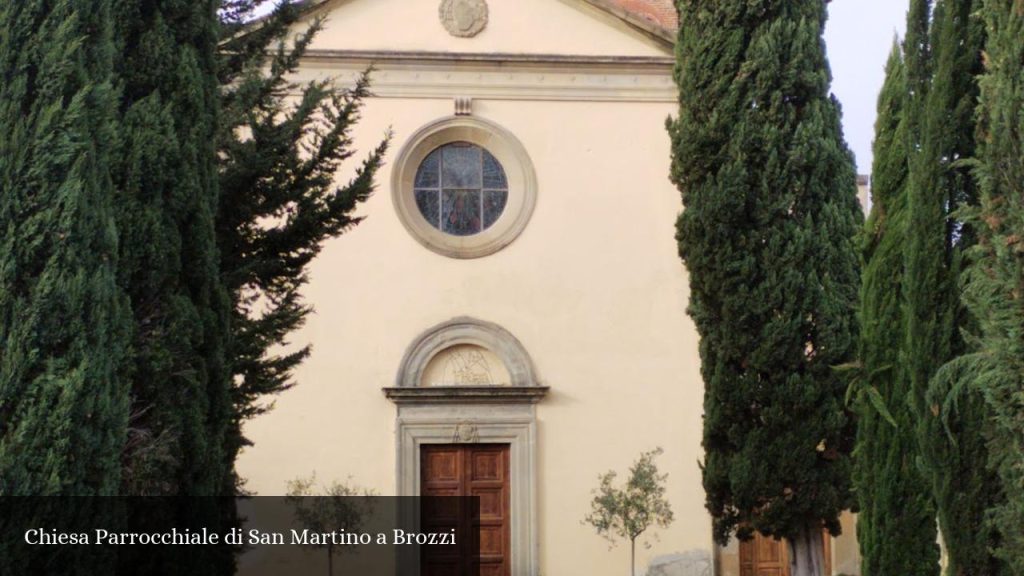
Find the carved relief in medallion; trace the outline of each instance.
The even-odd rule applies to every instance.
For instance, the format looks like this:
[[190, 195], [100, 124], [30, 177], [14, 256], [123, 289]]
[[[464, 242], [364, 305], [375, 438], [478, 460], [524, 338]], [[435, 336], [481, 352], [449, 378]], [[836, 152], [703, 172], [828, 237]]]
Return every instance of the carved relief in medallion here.
[[452, 443], [476, 443], [479, 439], [477, 428], [475, 425], [469, 422], [463, 422], [456, 425], [453, 432]]
[[443, 0], [439, 9], [440, 20], [449, 33], [457, 37], [473, 37], [484, 29], [488, 21], [488, 8], [485, 0]]
[[447, 359], [445, 369], [445, 382], [450, 382], [459, 385], [494, 385], [494, 380], [491, 374], [489, 363], [479, 348], [470, 348], [462, 350], [451, 350]]

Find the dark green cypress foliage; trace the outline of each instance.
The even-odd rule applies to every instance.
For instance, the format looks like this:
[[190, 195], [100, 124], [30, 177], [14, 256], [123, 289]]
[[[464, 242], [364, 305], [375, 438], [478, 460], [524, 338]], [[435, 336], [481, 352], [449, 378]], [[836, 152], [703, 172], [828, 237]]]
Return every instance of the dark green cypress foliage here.
[[910, 409], [910, 388], [907, 374], [901, 368], [899, 357], [905, 335], [902, 300], [903, 252], [906, 241], [907, 198], [907, 139], [904, 106], [906, 99], [906, 77], [900, 47], [895, 44], [886, 69], [886, 80], [879, 97], [875, 135], [872, 180], [872, 206], [863, 237], [863, 267], [860, 316], [861, 320], [860, 359], [867, 386], [885, 403], [889, 419], [869, 401], [860, 402], [855, 461], [855, 487], [859, 502], [857, 534], [861, 551], [863, 576], [926, 576], [939, 574], [939, 554], [934, 508], [929, 486], [920, 472], [917, 461], [916, 419]]
[[[352, 90], [342, 90], [329, 81], [316, 81], [300, 87], [288, 80], [320, 26], [318, 21], [289, 47], [284, 40], [299, 11], [285, 4], [258, 28], [231, 39], [222, 45], [223, 120], [219, 134], [221, 199], [217, 222], [218, 241], [223, 255], [223, 272], [233, 305], [231, 358], [235, 376], [233, 423], [229, 447], [230, 459], [248, 442], [241, 436], [241, 422], [268, 410], [262, 399], [291, 387], [293, 369], [311, 353], [308, 346], [285, 353], [271, 351], [303, 324], [311, 309], [301, 300], [300, 289], [307, 281], [307, 266], [320, 251], [323, 240], [338, 236], [361, 220], [352, 213], [370, 194], [387, 145], [387, 139], [368, 155], [352, 180], [340, 186], [334, 180], [341, 163], [354, 155], [350, 133], [358, 119], [362, 100], [368, 95], [365, 75]], [[259, 2], [242, 0], [226, 4], [227, 32]], [[288, 93], [301, 93], [296, 103], [288, 100]]]
[[217, 38], [217, 0], [116, 0], [118, 48], [122, 56], [117, 70], [122, 92], [122, 146], [116, 171], [120, 191], [118, 220], [121, 227], [121, 283], [130, 294], [134, 316], [132, 427], [125, 453], [125, 492], [151, 494], [216, 494], [233, 492], [231, 464], [224, 447], [231, 419], [230, 370], [225, 360], [230, 304], [220, 276], [214, 217], [218, 203], [215, 137], [218, 123]]
[[908, 126], [908, 137], [917, 138], [924, 107], [924, 100], [930, 80], [931, 60], [931, 49], [929, 37], [931, 6], [931, 0], [910, 0], [907, 18], [907, 30], [904, 43], [905, 66], [907, 81], [908, 104], [904, 107]]
[[1001, 529], [1003, 540], [997, 550], [1011, 574], [1024, 574], [1024, 509], [1024, 348], [1024, 242], [1021, 237], [1024, 227], [1024, 0], [984, 0], [984, 13], [988, 34], [986, 75], [981, 79], [980, 160], [982, 221], [977, 224], [983, 238], [971, 270], [972, 283], [967, 289], [967, 304], [974, 316], [979, 319], [981, 355], [985, 357], [984, 370], [973, 384], [985, 397], [994, 425], [990, 443], [990, 459], [1002, 482], [1005, 498], [995, 506], [993, 520]]
[[735, 529], [744, 538], [753, 530], [791, 540], [795, 576], [821, 573], [821, 528], [838, 533], [838, 514], [851, 504], [852, 423], [844, 405], [845, 385], [833, 367], [852, 359], [856, 352], [859, 275], [855, 236], [862, 223], [852, 158], [842, 138], [839, 106], [828, 94], [830, 79], [822, 38], [826, 5], [819, 0], [762, 1], [718, 0], [679, 0], [681, 26], [677, 46], [676, 80], [680, 89], [680, 117], [669, 125], [673, 146], [672, 178], [682, 193], [684, 208], [676, 226], [679, 251], [690, 273], [690, 312], [700, 333], [705, 402], [703, 478], [716, 539], [724, 543]]
[[968, 326], [958, 289], [963, 251], [974, 242], [974, 231], [957, 217], [957, 210], [976, 203], [977, 189], [963, 160], [975, 154], [975, 111], [984, 29], [978, 16], [979, 0], [944, 0], [935, 4], [927, 65], [929, 82], [911, 97], [909, 105], [915, 108], [916, 119], [910, 134], [908, 220], [904, 286], [907, 323], [904, 357], [913, 392], [912, 403], [916, 414], [923, 467], [934, 496], [943, 537], [949, 551], [951, 575], [989, 575], [1001, 573], [1002, 568], [990, 553], [999, 537], [985, 521], [986, 511], [999, 496], [998, 486], [986, 469], [987, 457], [983, 431], [988, 416], [982, 398], [968, 388], [949, 389], [944, 380], [932, 380], [940, 366], [964, 350], [960, 332]]
[[0, 293], [0, 495], [104, 495], [116, 493], [120, 476], [120, 453], [128, 418], [128, 387], [123, 370], [129, 323], [125, 298], [116, 285], [117, 242], [109, 164], [115, 129], [115, 98], [111, 84], [113, 52], [109, 2], [96, 0], [24, 0], [0, 4]]
[[979, 181], [980, 206], [969, 213], [979, 241], [971, 250], [964, 286], [964, 301], [976, 323], [976, 337], [969, 343], [971, 351], [944, 367], [937, 382], [947, 381], [954, 400], [958, 394], [980, 394], [987, 409], [987, 433], [990, 468], [998, 473], [1004, 498], [991, 504], [989, 520], [993, 529], [1002, 535], [996, 553], [1006, 564], [1006, 574], [1024, 574], [1024, 486], [1024, 312], [1024, 245], [1020, 236], [1024, 228], [1024, 56], [1024, 3], [1020, 0], [986, 0], [982, 10], [987, 27], [986, 70], [980, 82], [977, 177]]

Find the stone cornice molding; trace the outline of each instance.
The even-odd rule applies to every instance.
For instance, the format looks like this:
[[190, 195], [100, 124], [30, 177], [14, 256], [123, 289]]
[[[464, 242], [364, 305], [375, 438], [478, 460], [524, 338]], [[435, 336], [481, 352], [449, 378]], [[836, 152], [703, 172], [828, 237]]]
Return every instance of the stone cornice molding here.
[[677, 103], [677, 89], [672, 78], [673, 60], [665, 57], [622, 57], [571, 55], [364, 51], [330, 50], [310, 50], [295, 80], [301, 84], [317, 78], [332, 77], [343, 84], [352, 84], [365, 69], [373, 67], [371, 90], [377, 98], [435, 98], [450, 99], [455, 95], [479, 99], [579, 101], [623, 101]]
[[501, 386], [431, 386], [414, 388], [402, 387], [383, 388], [386, 397], [397, 404], [414, 404], [418, 405], [437, 404], [536, 404], [550, 391], [548, 386], [527, 386], [523, 387]]
[[432, 62], [463, 63], [485, 63], [495, 65], [522, 64], [588, 66], [616, 66], [627, 67], [634, 70], [638, 67], [651, 67], [659, 71], [671, 73], [674, 60], [671, 56], [627, 56], [548, 54], [485, 52], [400, 51], [377, 50], [309, 49], [304, 57], [309, 60], [325, 59], [330, 60], [363, 61], [367, 63], [400, 62], [423, 64]]

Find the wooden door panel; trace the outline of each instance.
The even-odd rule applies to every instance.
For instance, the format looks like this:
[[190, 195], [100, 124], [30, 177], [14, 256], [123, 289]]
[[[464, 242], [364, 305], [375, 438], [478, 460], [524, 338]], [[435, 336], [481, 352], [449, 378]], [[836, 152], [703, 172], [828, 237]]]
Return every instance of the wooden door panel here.
[[450, 562], [436, 561], [432, 562], [428, 565], [424, 565], [421, 570], [422, 576], [461, 576], [459, 560], [454, 559]]
[[473, 452], [471, 456], [472, 464], [469, 480], [473, 482], [490, 480], [500, 482], [504, 480], [503, 462], [501, 460], [504, 453], [503, 451], [488, 450], [486, 451]]
[[472, 535], [478, 540], [476, 540], [481, 558], [486, 557], [493, 560], [502, 558], [505, 554], [505, 541], [503, 528], [499, 526], [482, 526]]
[[754, 547], [752, 546], [744, 545], [741, 541], [739, 548], [739, 558], [741, 564], [749, 564], [755, 561]]
[[[460, 512], [457, 500], [443, 498], [441, 499], [427, 499], [423, 501], [423, 517], [425, 521], [434, 522], [458, 523]], [[458, 489], [429, 490], [429, 493], [424, 492], [424, 496], [454, 497], [458, 496]]]
[[780, 563], [782, 560], [784, 546], [781, 541], [765, 537], [755, 538], [757, 559], [759, 563]]
[[504, 491], [499, 487], [493, 488], [478, 488], [472, 489], [469, 495], [479, 497], [479, 514], [480, 520], [497, 521], [501, 522], [504, 518]]
[[510, 576], [510, 521], [509, 445], [461, 444], [457, 445], [426, 445], [421, 447], [421, 494], [425, 496], [478, 496], [479, 507], [472, 510], [454, 510], [452, 502], [440, 503], [424, 503], [422, 525], [433, 530], [446, 530], [459, 526], [459, 534], [469, 534], [471, 538], [460, 541], [462, 547], [454, 553], [462, 556], [461, 562], [453, 563], [452, 548], [447, 555], [424, 546], [423, 574], [433, 576]]
[[[740, 576], [790, 576], [788, 552], [788, 546], [784, 540], [778, 540], [756, 533], [752, 540], [745, 542], [740, 542], [739, 551]], [[831, 538], [826, 531], [823, 538], [825, 566], [825, 575], [831, 575]]]
[[503, 566], [496, 564], [481, 564], [475, 567], [475, 571], [470, 572], [475, 576], [506, 576], [508, 573]]
[[488, 564], [482, 563], [474, 567], [475, 568], [470, 572], [475, 576], [506, 576], [507, 572], [504, 567], [498, 564]]
[[425, 484], [432, 486], [440, 484], [451, 483], [457, 485], [460, 481], [460, 453], [456, 450], [443, 448], [436, 450], [426, 450], [423, 455], [422, 464]]
[[789, 576], [787, 547], [783, 541], [763, 536], [759, 533], [755, 533], [754, 539], [739, 544], [740, 564], [740, 576]]

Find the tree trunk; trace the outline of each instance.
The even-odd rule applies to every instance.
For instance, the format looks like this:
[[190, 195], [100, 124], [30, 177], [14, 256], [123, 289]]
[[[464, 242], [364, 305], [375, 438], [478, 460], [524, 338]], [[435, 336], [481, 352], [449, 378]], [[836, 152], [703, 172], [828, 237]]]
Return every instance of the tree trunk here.
[[820, 526], [810, 526], [805, 528], [794, 538], [789, 540], [790, 564], [790, 576], [829, 576], [824, 574], [824, 552], [823, 533]]
[[635, 571], [635, 537], [631, 541], [631, 575], [636, 576]]

